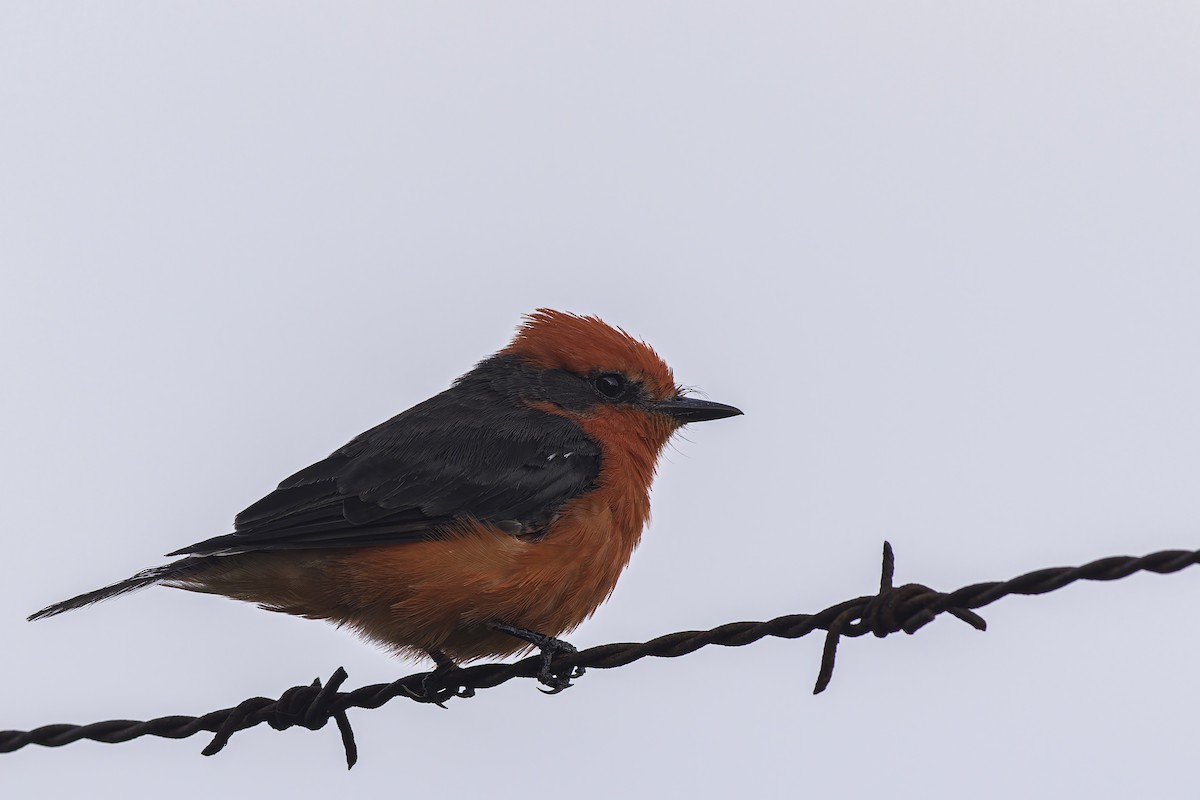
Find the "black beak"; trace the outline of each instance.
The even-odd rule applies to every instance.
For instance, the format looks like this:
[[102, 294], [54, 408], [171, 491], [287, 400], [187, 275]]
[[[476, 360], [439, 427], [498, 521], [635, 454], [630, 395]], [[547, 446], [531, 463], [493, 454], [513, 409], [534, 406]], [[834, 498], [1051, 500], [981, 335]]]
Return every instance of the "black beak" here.
[[653, 404], [654, 410], [671, 416], [682, 424], [694, 422], [713, 420], [741, 415], [742, 411], [732, 406], [683, 396]]

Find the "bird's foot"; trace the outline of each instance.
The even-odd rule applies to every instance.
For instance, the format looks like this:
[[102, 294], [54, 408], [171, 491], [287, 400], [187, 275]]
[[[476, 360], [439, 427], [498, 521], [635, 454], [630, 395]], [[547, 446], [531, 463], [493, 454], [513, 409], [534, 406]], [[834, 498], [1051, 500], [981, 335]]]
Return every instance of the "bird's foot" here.
[[557, 694], [572, 685], [570, 680], [582, 676], [585, 671], [583, 667], [573, 667], [565, 674], [559, 674], [552, 668], [552, 662], [557, 655], [578, 653], [576, 648], [568, 642], [537, 632], [501, 623], [492, 623], [488, 626], [494, 630], [508, 634], [531, 644], [539, 648], [542, 661], [537, 677], [538, 681], [549, 688], [540, 690], [547, 694]]
[[422, 678], [420, 693], [405, 689], [411, 698], [417, 702], [432, 703], [442, 708], [446, 707], [445, 702], [454, 697], [472, 697], [475, 693], [474, 689], [448, 679], [456, 673], [462, 671], [455, 661], [440, 651], [428, 651], [429, 656], [434, 660], [436, 667]]

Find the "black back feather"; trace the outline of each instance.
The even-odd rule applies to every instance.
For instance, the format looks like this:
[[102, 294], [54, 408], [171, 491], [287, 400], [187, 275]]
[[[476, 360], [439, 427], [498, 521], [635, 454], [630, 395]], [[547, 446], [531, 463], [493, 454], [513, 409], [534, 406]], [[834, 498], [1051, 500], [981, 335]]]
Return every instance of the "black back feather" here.
[[235, 519], [235, 532], [194, 544], [168, 555], [217, 555], [243, 552], [367, 546], [435, 538], [456, 521], [472, 519], [496, 523], [508, 528], [535, 531], [549, 524], [560, 505], [593, 487], [600, 468], [600, 448], [574, 421], [530, 407], [530, 402], [549, 401], [566, 408], [583, 408], [597, 401], [585, 378], [560, 371], [532, 369], [510, 355], [485, 360], [446, 391], [365, 432], [328, 457], [285, 479], [275, 491], [248, 507]]

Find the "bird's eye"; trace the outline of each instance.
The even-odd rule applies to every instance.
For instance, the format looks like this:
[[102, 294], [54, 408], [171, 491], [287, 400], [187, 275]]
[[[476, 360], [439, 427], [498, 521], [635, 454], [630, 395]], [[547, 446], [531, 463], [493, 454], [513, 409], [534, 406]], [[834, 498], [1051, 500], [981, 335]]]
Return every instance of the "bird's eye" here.
[[626, 380], [624, 376], [614, 373], [604, 373], [593, 378], [592, 382], [595, 389], [602, 396], [609, 399], [614, 399], [620, 397], [624, 392], [626, 385]]

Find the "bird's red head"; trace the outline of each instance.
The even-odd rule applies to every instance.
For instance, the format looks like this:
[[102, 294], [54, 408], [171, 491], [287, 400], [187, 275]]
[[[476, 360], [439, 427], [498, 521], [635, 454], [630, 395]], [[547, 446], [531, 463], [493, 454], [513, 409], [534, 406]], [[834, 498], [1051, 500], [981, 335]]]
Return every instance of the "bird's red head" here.
[[678, 396], [682, 391], [676, 386], [672, 371], [649, 345], [632, 337], [622, 330], [608, 325], [595, 316], [584, 316], [547, 309], [539, 309], [528, 316], [511, 343], [500, 353], [518, 356], [524, 361], [541, 369], [560, 369], [581, 376], [591, 376], [609, 373], [639, 384], [651, 400], [662, 401]]
[[[513, 357], [541, 374], [546, 391], [524, 401], [530, 406], [573, 420], [611, 452], [617, 450], [633, 458], [629, 466], [649, 480], [657, 456], [675, 431], [686, 423], [727, 417], [742, 413], [731, 406], [685, 397], [681, 388], [676, 384], [672, 370], [650, 346], [594, 316], [584, 316], [541, 308], [528, 316], [510, 344], [497, 355]], [[548, 380], [545, 375], [566, 375], [562, 381]]]

